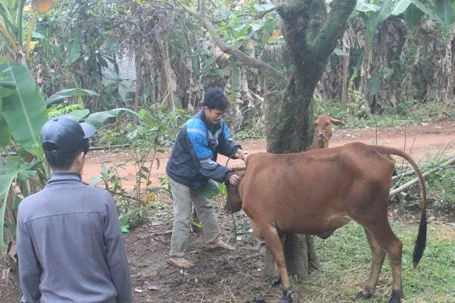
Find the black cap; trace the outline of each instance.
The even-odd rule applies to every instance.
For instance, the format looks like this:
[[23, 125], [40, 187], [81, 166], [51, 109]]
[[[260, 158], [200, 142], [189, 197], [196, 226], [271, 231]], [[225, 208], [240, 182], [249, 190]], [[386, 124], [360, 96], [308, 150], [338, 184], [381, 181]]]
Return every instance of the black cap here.
[[58, 153], [63, 153], [75, 150], [83, 146], [84, 141], [94, 135], [95, 130], [94, 126], [88, 123], [79, 123], [67, 116], [61, 116], [59, 117], [53, 118], [44, 124], [41, 130], [41, 136], [42, 146], [45, 151], [54, 151]]

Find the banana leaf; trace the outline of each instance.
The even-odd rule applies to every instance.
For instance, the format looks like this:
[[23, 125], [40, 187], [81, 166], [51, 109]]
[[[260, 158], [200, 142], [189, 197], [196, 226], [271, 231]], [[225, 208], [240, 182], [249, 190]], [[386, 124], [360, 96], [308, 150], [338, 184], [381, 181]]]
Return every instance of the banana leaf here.
[[10, 132], [9, 128], [3, 115], [0, 110], [0, 147], [3, 147], [8, 145], [9, 144], [11, 135]]
[[123, 108], [117, 108], [112, 110], [94, 113], [88, 116], [85, 122], [91, 123], [93, 126], [97, 128], [101, 126], [107, 119], [112, 118], [118, 117], [122, 112], [130, 113], [130, 114], [134, 115], [140, 119], [140, 116], [135, 112], [129, 109]]
[[[8, 160], [6, 163], [0, 162], [0, 250], [4, 247], [5, 243], [3, 237], [4, 233], [3, 229], [5, 225], [5, 217], [8, 199], [8, 195], [10, 191], [10, 189], [14, 182], [19, 182], [24, 181], [31, 178], [36, 175], [36, 171], [32, 170], [31, 163], [24, 163], [20, 164], [19, 162], [12, 160]], [[12, 202], [11, 200], [13, 210], [18, 208], [21, 199], [17, 199], [17, 195]]]
[[1, 112], [14, 138], [25, 150], [34, 155], [41, 157], [42, 153], [39, 137], [41, 127], [47, 120], [47, 114], [46, 105], [30, 72], [26, 66], [19, 63], [13, 63], [5, 62], [0, 65], [1, 76], [3, 80], [11, 84], [10, 87], [14, 87], [13, 92], [2, 99], [2, 103]]
[[84, 89], [77, 88], [73, 88], [71, 89], [64, 89], [58, 92], [51, 96], [47, 99], [47, 104], [48, 108], [51, 105], [61, 103], [67, 98], [75, 96], [78, 97], [89, 95], [90, 96], [98, 96], [98, 95], [95, 91]]
[[6, 174], [0, 175], [0, 250], [4, 249], [5, 245], [3, 236], [4, 234], [3, 230], [5, 221], [6, 206], [9, 190], [13, 182], [17, 176], [17, 171], [15, 172], [11, 172]]

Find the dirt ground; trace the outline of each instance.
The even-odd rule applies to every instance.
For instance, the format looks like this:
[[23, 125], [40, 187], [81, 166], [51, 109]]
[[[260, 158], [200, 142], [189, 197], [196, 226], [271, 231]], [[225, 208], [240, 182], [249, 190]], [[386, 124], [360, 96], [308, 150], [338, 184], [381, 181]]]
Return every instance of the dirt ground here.
[[[193, 269], [184, 271], [176, 269], [167, 263], [172, 224], [171, 202], [167, 198], [167, 208], [151, 212], [147, 223], [139, 228], [125, 235], [126, 246], [131, 269], [134, 293], [134, 302], [171, 302], [175, 303], [210, 302], [252, 302], [255, 295], [259, 293], [264, 294], [268, 302], [278, 302], [281, 295], [280, 287], [270, 288], [270, 282], [265, 279], [262, 271], [263, 265], [263, 249], [249, 231], [249, 221], [242, 212], [235, 215], [235, 223], [246, 231], [244, 235], [234, 237], [231, 231], [232, 218], [220, 210], [224, 199], [220, 198], [214, 202], [224, 239], [236, 247], [236, 251], [228, 253], [209, 249], [205, 246], [202, 234], [191, 233], [188, 257], [195, 265]], [[455, 121], [440, 121], [429, 124], [423, 124], [411, 127], [406, 130], [406, 137], [404, 127], [380, 129], [377, 134], [377, 144], [391, 146], [407, 150], [418, 161], [437, 159], [443, 154], [455, 154]], [[131, 151], [122, 150], [115, 153], [91, 152], [82, 178], [89, 183], [91, 177], [99, 176], [101, 162], [120, 163], [131, 157]], [[334, 131], [331, 146], [337, 146], [356, 141], [375, 144], [376, 129], [346, 130], [341, 128]], [[133, 163], [127, 163], [125, 170], [121, 170], [121, 176], [128, 179], [123, 185], [130, 190], [134, 185], [135, 171]], [[265, 151], [265, 140], [243, 142], [243, 149], [251, 154]], [[157, 177], [165, 174], [165, 167], [168, 154], [160, 154], [161, 166], [153, 171], [153, 182], [157, 182]], [[241, 166], [241, 160], [229, 162], [229, 166]], [[4, 280], [0, 280], [0, 293], [4, 286]], [[219, 162], [225, 164], [226, 158], [220, 157]], [[8, 303], [0, 295], [0, 302]], [[353, 294], [358, 289], [353, 285]], [[297, 297], [293, 302], [300, 302]]]

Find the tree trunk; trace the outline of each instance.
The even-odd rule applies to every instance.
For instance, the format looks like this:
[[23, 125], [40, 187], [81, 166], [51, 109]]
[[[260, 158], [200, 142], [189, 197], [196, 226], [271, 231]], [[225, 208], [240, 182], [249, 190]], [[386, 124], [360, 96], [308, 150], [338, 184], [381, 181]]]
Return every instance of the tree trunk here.
[[[283, 92], [266, 94], [265, 100], [267, 151], [273, 153], [285, 153], [300, 152], [308, 149], [312, 143], [313, 127], [313, 116], [312, 99], [317, 84], [323, 73], [328, 57], [333, 51], [339, 39], [347, 25], [347, 19], [356, 5], [356, 0], [332, 1], [329, 15], [327, 11], [325, 1], [294, 0], [290, 4], [279, 7], [277, 11], [284, 22], [283, 34], [289, 48], [290, 58], [294, 71], [289, 80], [287, 87]], [[284, 248], [288, 270], [291, 275], [296, 275], [300, 278], [306, 278], [312, 269], [317, 268], [317, 259], [311, 236], [296, 234], [287, 234], [286, 242]], [[274, 261], [267, 253], [265, 270], [266, 274], [273, 275]]]
[[161, 41], [157, 41], [158, 45], [160, 46], [160, 50], [163, 62], [162, 63], [163, 67], [163, 71], [166, 84], [166, 92], [167, 90], [166, 99], [170, 110], [175, 111], [174, 90], [174, 83], [172, 75], [173, 73], [171, 66], [171, 63], [169, 54], [168, 35], [167, 31], [166, 34]]
[[[312, 99], [317, 84], [323, 73], [328, 58], [335, 48], [337, 41], [345, 30], [348, 18], [356, 6], [356, 0], [335, 0], [330, 3], [330, 9], [328, 13], [325, 0], [291, 0], [288, 4], [280, 5], [276, 10], [284, 22], [282, 32], [288, 46], [290, 65], [293, 69], [288, 81], [287, 88], [282, 92], [267, 93], [264, 97], [266, 123], [267, 151], [273, 153], [288, 153], [304, 151], [309, 148], [312, 142], [313, 120]], [[304, 279], [317, 262], [312, 240], [309, 236], [288, 234], [285, 246], [285, 252], [288, 271], [292, 274], [296, 274]], [[259, 70], [262, 74], [279, 81], [283, 80], [282, 74], [269, 65], [249, 56], [224, 42], [218, 34], [213, 24], [206, 18], [204, 10], [196, 12], [183, 5], [184, 10], [200, 20], [222, 51], [229, 54], [237, 59], [239, 63]], [[273, 268], [275, 262], [268, 258], [266, 268]]]

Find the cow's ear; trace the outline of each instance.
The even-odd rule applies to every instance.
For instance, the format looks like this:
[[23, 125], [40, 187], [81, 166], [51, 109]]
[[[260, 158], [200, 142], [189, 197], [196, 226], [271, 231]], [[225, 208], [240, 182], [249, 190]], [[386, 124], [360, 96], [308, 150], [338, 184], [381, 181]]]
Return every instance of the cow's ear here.
[[342, 125], [343, 126], [346, 124], [341, 120], [340, 120], [330, 117], [330, 121], [335, 125], [340, 126]]
[[314, 119], [314, 124], [316, 125], [318, 120], [320, 116], [316, 116]]

